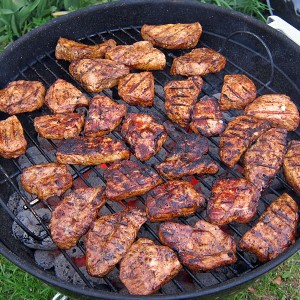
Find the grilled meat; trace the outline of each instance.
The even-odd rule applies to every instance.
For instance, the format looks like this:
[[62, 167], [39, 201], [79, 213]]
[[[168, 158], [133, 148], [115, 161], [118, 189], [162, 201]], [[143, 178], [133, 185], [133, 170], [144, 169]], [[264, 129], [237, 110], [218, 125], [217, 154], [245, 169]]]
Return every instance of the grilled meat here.
[[142, 72], [140, 73], [133, 73], [127, 75], [119, 81], [118, 86], [118, 94], [127, 104], [132, 105], [136, 105], [144, 107], [149, 107], [153, 105], [154, 101], [154, 75], [150, 72]]
[[208, 219], [210, 223], [222, 226], [231, 222], [246, 223], [250, 221], [254, 216], [257, 210], [260, 193], [250, 182], [243, 178], [228, 178], [226, 179], [219, 179], [213, 186], [210, 200], [207, 207]]
[[97, 220], [87, 234], [85, 242], [86, 250], [86, 265], [88, 273], [93, 276], [102, 277], [111, 271], [114, 267], [123, 257], [127, 252], [134, 241], [141, 226], [147, 220], [145, 213], [137, 209], [133, 209], [129, 210], [127, 209], [117, 213], [107, 216], [103, 216]]
[[131, 45], [120, 45], [113, 48], [106, 52], [105, 58], [112, 60], [125, 65], [129, 67], [134, 69], [149, 70], [163, 70], [166, 65], [166, 59], [164, 53], [157, 49], [153, 47], [151, 43], [147, 41], [141, 41], [135, 43]]
[[106, 59], [101, 59], [96, 58], [92, 59], [83, 59], [78, 61], [74, 61], [70, 63], [69, 70], [72, 76], [83, 85], [86, 90], [90, 92], [100, 92], [105, 89], [113, 87], [117, 85], [119, 80], [126, 75], [129, 74], [130, 69], [126, 66], [120, 63]]
[[273, 127], [279, 127], [287, 129], [288, 131], [292, 131], [296, 130], [299, 124], [300, 119], [298, 110], [295, 104], [291, 100], [288, 96], [280, 94], [271, 94], [269, 95], [264, 95], [257, 98], [250, 104], [245, 108], [245, 114], [254, 116], [260, 119], [264, 119], [270, 121]]
[[171, 75], [175, 75], [190, 76], [199, 75], [203, 76], [209, 73], [215, 73], [221, 71], [225, 66], [226, 62], [226, 58], [219, 53], [211, 49], [205, 48], [197, 48], [182, 56], [174, 58], [171, 68], [170, 73]]
[[98, 188], [83, 188], [77, 189], [67, 195], [59, 204], [52, 213], [50, 225], [51, 237], [57, 246], [62, 249], [69, 249], [74, 246], [79, 240], [88, 230], [96, 218], [98, 212], [105, 203], [106, 199], [103, 195], [104, 191], [104, 187], [100, 187]]
[[156, 186], [163, 182], [159, 175], [151, 169], [146, 166], [134, 161], [122, 161], [122, 162], [113, 164], [106, 169], [104, 173], [104, 178], [107, 182], [106, 189], [106, 195], [109, 200], [117, 201], [132, 197], [139, 196], [144, 194]]
[[247, 179], [259, 189], [263, 190], [268, 187], [270, 183], [278, 172], [283, 162], [284, 157], [287, 149], [287, 130], [279, 128], [271, 128], [260, 136], [255, 144], [249, 148], [245, 154], [244, 163], [245, 164], [244, 171], [246, 179]]
[[110, 163], [118, 160], [129, 159], [130, 155], [130, 151], [125, 147], [121, 141], [112, 138], [107, 136], [103, 136], [101, 137], [82, 137], [70, 139], [63, 141], [58, 148], [56, 153], [57, 161], [64, 164], [94, 165], [105, 163]]
[[25, 190], [31, 194], [35, 194], [40, 199], [45, 200], [52, 196], [60, 196], [68, 190], [72, 185], [72, 174], [68, 171], [67, 166], [56, 163], [48, 163], [44, 164], [34, 165], [23, 170], [21, 177], [21, 182]]
[[84, 130], [84, 135], [92, 137], [101, 136], [108, 133], [112, 131], [121, 123], [122, 119], [128, 110], [124, 104], [119, 104], [115, 102], [106, 96], [96, 95], [91, 101], [89, 109], [89, 113], [85, 123]]
[[164, 246], [156, 245], [153, 241], [146, 238], [140, 238], [137, 242], [133, 244], [120, 263], [120, 279], [126, 287], [130, 294], [139, 295], [148, 295], [153, 293], [176, 276], [182, 267], [174, 251], [168, 247]]
[[174, 249], [178, 254], [180, 262], [196, 272], [201, 270], [206, 271], [236, 262], [236, 245], [234, 239], [228, 234], [222, 231], [217, 225], [213, 225], [200, 219], [192, 228], [192, 226], [171, 222], [164, 223], [160, 225], [158, 233], [162, 243]]
[[261, 262], [265, 262], [273, 259], [286, 250], [289, 246], [295, 242], [296, 232], [297, 232], [298, 214], [298, 205], [288, 194], [284, 193], [275, 202], [274, 201], [260, 217], [257, 223], [248, 231], [243, 235], [239, 243], [239, 247], [243, 250], [254, 253]]
[[46, 90], [42, 83], [38, 81], [34, 81], [18, 80], [19, 81], [14, 81], [8, 84], [8, 86], [0, 91], [0, 110], [7, 113], [11, 115], [16, 114], [33, 111], [38, 109], [43, 106], [44, 102], [45, 94]]
[[228, 167], [233, 168], [250, 145], [263, 133], [270, 128], [269, 122], [264, 120], [260, 120], [254, 117], [250, 116], [238, 116], [229, 122], [226, 129], [221, 136], [220, 141], [220, 158]]
[[187, 127], [190, 121], [192, 111], [196, 103], [198, 95], [201, 93], [203, 82], [202, 78], [199, 76], [195, 76], [185, 80], [171, 81], [164, 87], [165, 97], [165, 108], [167, 116], [174, 122], [178, 124], [183, 127]]
[[194, 22], [196, 23], [184, 24], [179, 23], [175, 24], [155, 25], [143, 25], [141, 29], [141, 35], [143, 39], [149, 41], [155, 46], [161, 47], [167, 49], [189, 49], [194, 48], [197, 44], [199, 40], [202, 33], [202, 28], [199, 22]]
[[163, 125], [156, 121], [152, 116], [145, 114], [131, 113], [126, 116], [122, 128], [121, 133], [125, 141], [130, 145], [133, 150], [136, 157], [142, 161], [146, 161], [158, 152], [161, 148], [167, 137], [167, 134]]

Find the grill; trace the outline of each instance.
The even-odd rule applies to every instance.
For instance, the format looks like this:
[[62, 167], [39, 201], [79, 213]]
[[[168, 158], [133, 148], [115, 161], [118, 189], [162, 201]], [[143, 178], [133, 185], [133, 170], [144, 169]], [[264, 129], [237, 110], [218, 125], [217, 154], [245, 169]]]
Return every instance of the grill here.
[[[151, 5], [156, 5], [162, 13], [165, 6], [170, 14], [174, 11], [184, 9], [176, 16], [157, 19], [153, 17], [152, 23], [191, 22], [195, 19], [203, 25], [204, 31], [197, 47], [207, 47], [217, 50], [227, 58], [226, 68], [218, 73], [204, 76], [204, 84], [200, 98], [205, 96], [218, 97], [222, 87], [224, 75], [243, 73], [250, 77], [257, 86], [258, 94], [277, 93], [285, 93], [295, 99], [300, 96], [297, 82], [292, 79], [295, 69], [288, 73], [278, 65], [278, 55], [271, 50], [269, 37], [260, 33], [260, 25], [239, 14], [210, 6], [187, 1], [183, 4], [176, 1], [152, 1], [144, 2], [112, 4], [85, 10], [62, 19], [52, 23], [52, 29], [56, 30], [40, 49], [36, 50], [25, 40], [25, 44], [29, 47], [19, 59], [16, 73], [7, 71], [8, 77], [0, 76], [0, 83], [3, 88], [10, 80], [39, 80], [48, 88], [56, 79], [61, 78], [67, 80], [86, 93], [77, 81], [73, 79], [68, 71], [69, 63], [55, 60], [54, 47], [59, 35], [70, 37], [87, 44], [96, 44], [113, 37], [119, 44], [131, 44], [141, 39], [140, 28], [143, 23], [150, 22], [146, 17]], [[19, 115], [28, 143], [28, 149], [25, 155], [18, 159], [0, 159], [0, 217], [6, 225], [0, 228], [1, 252], [19, 266], [67, 294], [73, 293], [91, 297], [109, 299], [140, 299], [140, 297], [126, 295], [126, 290], [117, 278], [118, 269], [103, 278], [98, 284], [92, 281], [68, 251], [60, 251], [83, 284], [79, 286], [69, 282], [62, 282], [58, 280], [53, 269], [43, 270], [34, 264], [34, 251], [11, 237], [12, 222], [17, 223], [27, 234], [33, 240], [40, 243], [50, 235], [47, 223], [38, 213], [39, 204], [23, 191], [19, 183], [19, 177], [25, 165], [33, 165], [38, 163], [55, 161], [55, 151], [60, 142], [39, 138], [33, 127], [33, 121], [36, 116], [51, 113], [45, 106], [38, 111]], [[259, 263], [253, 255], [237, 250], [238, 260], [235, 264], [208, 272], [196, 272], [184, 267], [177, 277], [159, 290], [159, 296], [151, 296], [151, 299], [175, 299], [192, 298], [210, 295], [237, 288], [273, 268], [297, 251], [300, 247], [300, 225], [298, 225], [297, 242], [284, 253], [274, 260], [265, 264]], [[164, 112], [164, 100], [163, 87], [168, 81], [181, 78], [168, 75], [173, 58], [188, 52], [179, 50], [171, 51], [164, 51], [167, 58], [167, 68], [163, 71], [154, 71], [155, 81], [155, 105], [151, 108], [128, 107], [128, 112], [141, 112], [153, 115], [161, 119], [168, 130], [168, 139], [160, 152], [144, 164], [152, 167], [155, 163], [163, 161], [181, 135], [185, 133], [183, 129], [171, 123]], [[254, 219], [249, 224], [230, 224], [224, 229], [238, 240], [255, 222], [259, 216], [271, 202], [284, 192], [288, 192], [300, 205], [299, 199], [291, 187], [285, 180], [282, 174], [278, 174], [270, 187], [261, 197], [258, 212]], [[242, 163], [233, 169], [227, 168], [220, 160], [218, 154], [219, 137], [209, 138], [210, 151], [208, 155], [220, 165], [220, 170], [216, 175], [190, 176], [184, 179], [189, 181], [208, 198], [214, 180], [221, 177], [242, 177]], [[73, 176], [75, 186], [92, 186], [105, 185], [103, 174], [106, 165], [89, 167], [81, 166], [70, 166]], [[14, 195], [21, 199], [42, 229], [41, 235], [32, 231], [11, 209], [8, 201]], [[199, 12], [204, 9], [214, 16], [218, 13], [230, 17], [234, 14], [236, 22], [245, 25], [223, 33], [211, 27], [212, 18], [208, 16], [202, 20], [199, 14], [193, 12], [196, 8]], [[93, 24], [89, 30], [85, 29], [83, 34], [77, 23], [74, 30], [68, 30], [67, 35], [63, 31], [66, 21], [78, 21], [85, 28], [86, 16], [91, 16], [91, 22], [100, 11], [104, 14], [104, 18], [110, 22], [98, 32]], [[119, 203], [108, 202], [103, 209], [105, 213], [114, 213], [129, 205], [144, 207], [145, 197], [138, 197], [132, 201], [123, 201]], [[138, 237], [148, 237], [158, 243], [157, 224], [148, 221], [139, 232]], [[206, 219], [205, 209], [188, 218], [180, 218], [179, 222], [192, 225], [199, 219]], [[116, 88], [101, 92], [120, 103], [124, 103], [119, 97]], [[223, 113], [227, 122], [239, 114], [238, 110]], [[131, 11], [131, 22], [123, 19], [122, 9]], [[48, 212], [52, 211], [55, 204], [50, 202], [42, 205]], [[299, 139], [300, 131], [289, 133], [289, 139]], [[120, 127], [110, 134], [121, 140]], [[83, 257], [86, 251], [80, 241], [77, 245]], [[143, 9], [142, 17], [134, 22], [138, 9]], [[0, 61], [5, 64], [4, 71], [9, 69], [9, 63], [4, 61], [5, 56], [1, 56]], [[37, 39], [43, 33], [41, 29], [31, 35]], [[115, 22], [106, 16], [114, 13], [118, 15]], [[252, 22], [259, 28], [255, 30], [245, 22]], [[1, 119], [7, 118], [6, 114], [0, 113]], [[281, 36], [282, 42], [290, 43]], [[87, 93], [91, 98], [96, 94]], [[18, 43], [15, 49], [11, 48], [16, 54]], [[7, 56], [13, 60], [13, 54]], [[80, 108], [86, 115], [86, 109]], [[289, 59], [288, 53], [284, 59]]]

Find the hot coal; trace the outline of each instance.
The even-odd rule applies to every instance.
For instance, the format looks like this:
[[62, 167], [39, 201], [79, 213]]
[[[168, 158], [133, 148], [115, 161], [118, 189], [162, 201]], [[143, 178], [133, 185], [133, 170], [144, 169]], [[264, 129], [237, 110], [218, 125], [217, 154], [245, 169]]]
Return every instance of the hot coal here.
[[54, 267], [54, 262], [58, 254], [59, 254], [58, 251], [52, 250], [54, 251], [36, 250], [34, 253], [34, 258], [37, 265], [46, 270], [51, 268]]
[[62, 253], [55, 258], [54, 265], [55, 273], [57, 277], [63, 281], [70, 282], [74, 281], [73, 280], [74, 275], [77, 274], [75, 270], [72, 266], [66, 259]]

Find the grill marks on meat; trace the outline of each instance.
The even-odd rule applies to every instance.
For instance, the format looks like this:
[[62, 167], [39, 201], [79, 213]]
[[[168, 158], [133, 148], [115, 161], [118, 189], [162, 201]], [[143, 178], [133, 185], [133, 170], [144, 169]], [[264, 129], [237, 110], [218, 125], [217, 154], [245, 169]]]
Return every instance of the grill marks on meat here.
[[130, 294], [139, 295], [148, 295], [153, 293], [176, 276], [182, 267], [174, 251], [168, 247], [164, 246], [156, 245], [153, 241], [146, 238], [140, 238], [137, 242], [133, 244], [120, 263], [120, 278], [121, 280], [128, 290]]
[[260, 262], [265, 262], [275, 258], [280, 254], [286, 250], [289, 246], [295, 242], [298, 219], [298, 204], [287, 194], [285, 193], [275, 201], [273, 202], [261, 216], [256, 224], [247, 232], [243, 236], [240, 241], [239, 246], [242, 250], [248, 251], [255, 254]]
[[193, 270], [198, 271], [202, 270], [206, 271], [236, 262], [236, 245], [234, 239], [229, 235], [224, 232], [217, 226], [204, 221], [205, 220], [199, 220], [192, 228], [192, 226], [171, 222], [163, 223], [159, 228], [158, 234], [163, 244], [168, 246], [175, 250], [178, 254], [180, 262]]
[[98, 188], [84, 188], [76, 189], [65, 197], [59, 204], [52, 213], [50, 225], [51, 237], [57, 246], [62, 249], [69, 249], [74, 246], [79, 240], [88, 230], [96, 218], [98, 212], [105, 203], [107, 199], [103, 195], [104, 191], [104, 187], [100, 187]]
[[88, 273], [92, 276], [102, 277], [111, 271], [127, 252], [134, 241], [140, 228], [145, 221], [146, 223], [146, 214], [138, 209], [126, 210], [106, 216], [103, 216], [97, 220], [87, 234], [85, 239], [86, 253], [86, 264]]
[[112, 131], [121, 123], [122, 119], [128, 110], [124, 104], [118, 104], [106, 96], [96, 95], [92, 100], [90, 104], [88, 117], [86, 119], [84, 130], [84, 135], [92, 137], [101, 136], [108, 133]]

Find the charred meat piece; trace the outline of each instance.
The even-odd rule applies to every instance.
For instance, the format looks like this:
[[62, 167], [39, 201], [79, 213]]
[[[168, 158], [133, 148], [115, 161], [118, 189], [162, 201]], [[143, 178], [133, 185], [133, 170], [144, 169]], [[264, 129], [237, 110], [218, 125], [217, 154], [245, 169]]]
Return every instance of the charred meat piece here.
[[244, 165], [245, 165], [244, 169], [245, 177], [253, 184], [259, 189], [263, 190], [268, 187], [270, 183], [278, 172], [283, 162], [284, 157], [287, 150], [287, 130], [280, 128], [271, 128], [259, 137], [257, 141], [254, 145], [249, 148], [245, 154]]
[[158, 186], [150, 191], [146, 199], [146, 213], [151, 222], [163, 221], [182, 216], [187, 216], [191, 215], [196, 212], [197, 209], [204, 206], [205, 200], [203, 196], [193, 188], [192, 184], [185, 181], [173, 180]]
[[256, 98], [256, 87], [252, 80], [245, 75], [241, 74], [235, 74], [231, 75], [225, 75], [220, 98], [219, 102], [221, 110], [225, 110], [236, 109], [240, 110], [243, 109]]
[[160, 225], [158, 233], [163, 244], [168, 246], [175, 250], [178, 254], [180, 262], [193, 270], [198, 271], [202, 270], [206, 271], [236, 262], [236, 245], [234, 239], [228, 234], [222, 231], [217, 225], [213, 225], [203, 220], [199, 220], [192, 228], [192, 226], [171, 222], [164, 223]]
[[62, 249], [69, 249], [76, 245], [79, 240], [88, 230], [94, 221], [100, 208], [105, 204], [106, 199], [103, 195], [104, 191], [104, 187], [100, 187], [98, 188], [83, 188], [77, 189], [67, 195], [59, 204], [52, 213], [50, 225], [51, 237], [57, 246]]
[[72, 76], [83, 85], [86, 90], [90, 92], [100, 92], [105, 89], [113, 87], [117, 85], [119, 80], [130, 72], [129, 68], [123, 64], [111, 60], [94, 58], [95, 59], [83, 59], [78, 61], [74, 61], [70, 63], [69, 70]]
[[202, 78], [199, 76], [195, 76], [185, 80], [171, 81], [164, 87], [165, 97], [165, 108], [167, 116], [174, 122], [178, 124], [183, 127], [187, 127], [190, 121], [192, 111], [196, 103], [198, 95], [201, 93], [203, 82]]
[[265, 262], [273, 259], [286, 250], [289, 246], [295, 242], [296, 232], [297, 232], [298, 214], [298, 205], [288, 194], [284, 193], [275, 202], [274, 201], [260, 217], [257, 223], [248, 231], [243, 235], [239, 243], [239, 246], [242, 250], [254, 253], [261, 262]]
[[58, 148], [56, 153], [57, 161], [64, 164], [94, 165], [105, 163], [110, 163], [118, 160], [129, 159], [130, 155], [130, 151], [124, 146], [122, 142], [107, 136], [100, 137], [82, 137], [70, 139], [63, 141]]
[[260, 120], [254, 117], [250, 116], [238, 116], [228, 123], [227, 127], [223, 133], [220, 138], [220, 155], [221, 161], [225, 163], [228, 167], [233, 168], [234, 166], [239, 160], [243, 154], [254, 141], [262, 134], [270, 128], [269, 122], [264, 120]]
[[110, 39], [100, 44], [96, 45], [88, 45], [71, 40], [61, 37], [60, 37], [57, 43], [55, 50], [55, 55], [56, 59], [60, 59], [68, 61], [72, 61], [87, 58], [103, 58], [108, 50], [116, 46], [116, 42], [112, 39]]
[[119, 104], [115, 102], [106, 96], [97, 95], [92, 99], [90, 104], [88, 116], [85, 123], [84, 130], [84, 135], [91, 137], [101, 136], [108, 133], [112, 131], [121, 123], [122, 119], [128, 110], [124, 104]]
[[133, 150], [136, 157], [142, 161], [146, 161], [158, 152], [161, 148], [167, 137], [167, 134], [163, 125], [157, 121], [151, 116], [146, 114], [131, 113], [126, 116], [123, 124], [121, 133], [125, 141], [130, 145]]
[[129, 67], [134, 69], [149, 70], [163, 70], [166, 65], [166, 59], [164, 53], [157, 49], [153, 47], [151, 43], [147, 41], [141, 41], [135, 43], [131, 45], [120, 45], [113, 48], [106, 52], [105, 58], [112, 60], [125, 65]]
[[127, 104], [132, 105], [138, 105], [144, 107], [149, 107], [153, 105], [154, 101], [154, 75], [150, 72], [142, 72], [140, 73], [133, 73], [127, 75], [119, 81], [118, 86], [118, 94]]
[[270, 121], [273, 127], [279, 127], [287, 129], [288, 131], [292, 131], [296, 130], [299, 124], [300, 119], [299, 114], [297, 107], [291, 100], [288, 96], [281, 94], [271, 94], [269, 95], [264, 95], [257, 98], [250, 104], [245, 108], [245, 114], [254, 116], [260, 119], [264, 119]]
[[137, 242], [133, 244], [120, 263], [120, 279], [126, 287], [130, 294], [139, 295], [148, 295], [153, 293], [176, 276], [182, 267], [174, 251], [168, 247], [155, 244], [152, 240], [145, 238], [140, 238]]
[[143, 25], [141, 29], [141, 35], [143, 39], [149, 41], [155, 46], [161, 47], [167, 49], [189, 49], [194, 48], [197, 44], [202, 33], [202, 28], [199, 22], [185, 24], [179, 23], [175, 24], [153, 25]]
[[252, 219], [257, 211], [260, 194], [259, 190], [244, 178], [229, 178], [225, 179], [219, 179], [213, 186], [210, 200], [207, 207], [208, 219], [210, 223], [222, 226], [231, 222], [246, 223]]
[[8, 84], [8, 86], [0, 91], [0, 110], [7, 113], [11, 115], [16, 114], [33, 111], [43, 107], [46, 90], [42, 83], [38, 81], [33, 81], [17, 80], [19, 81], [14, 81]]
[[156, 186], [163, 182], [157, 173], [148, 167], [137, 162], [131, 161], [122, 161], [122, 162], [113, 164], [106, 169], [104, 173], [104, 178], [107, 182], [106, 189], [106, 195], [109, 200], [117, 201], [132, 197], [139, 196], [144, 194]]
[[45, 104], [48, 106], [52, 113], [71, 113], [77, 108], [83, 106], [89, 106], [89, 100], [87, 96], [86, 96], [72, 84], [62, 79], [57, 79], [50, 87], [47, 91], [45, 98]]
[[68, 171], [67, 166], [56, 163], [48, 163], [44, 164], [34, 165], [23, 170], [21, 177], [21, 182], [25, 190], [31, 194], [35, 194], [40, 199], [45, 200], [52, 196], [60, 196], [68, 190], [72, 185], [72, 174]]
[[133, 243], [142, 224], [147, 221], [145, 213], [137, 209], [133, 209], [129, 210], [127, 209], [117, 213], [105, 216], [103, 216], [97, 220], [87, 234], [85, 242], [86, 250], [86, 265], [88, 273], [92, 276], [102, 277], [111, 271], [127, 252]]
[[182, 56], [174, 58], [171, 68], [170, 73], [172, 75], [192, 76], [199, 75], [203, 76], [209, 73], [215, 73], [221, 71], [225, 66], [226, 62], [226, 58], [219, 53], [211, 49], [205, 48], [197, 48]]

